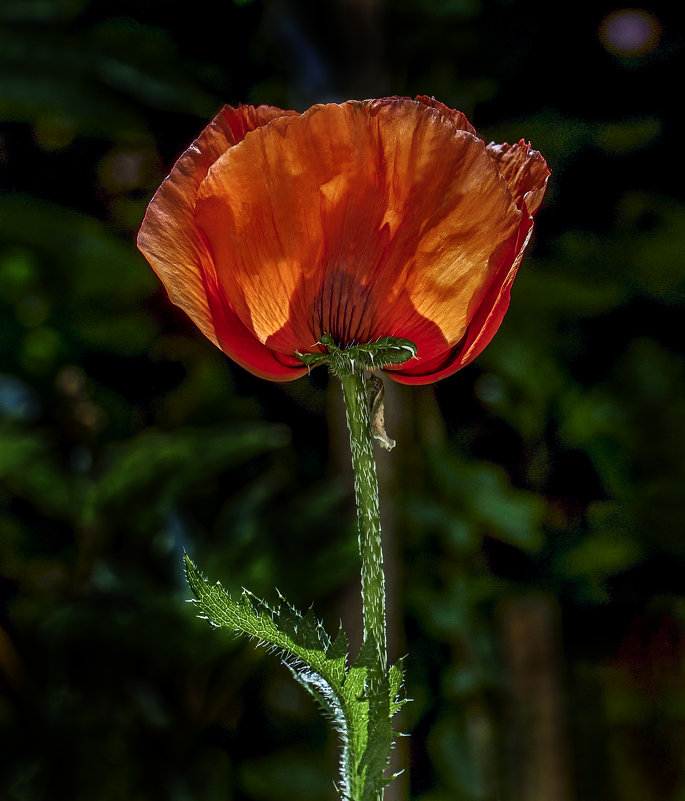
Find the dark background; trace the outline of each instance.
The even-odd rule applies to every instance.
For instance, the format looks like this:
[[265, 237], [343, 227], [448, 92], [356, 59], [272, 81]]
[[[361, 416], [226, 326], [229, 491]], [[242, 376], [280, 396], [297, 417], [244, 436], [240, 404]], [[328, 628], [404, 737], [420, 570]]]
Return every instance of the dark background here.
[[180, 555], [187, 548], [211, 577], [273, 599], [276, 586], [296, 605], [314, 607], [333, 631], [340, 617], [354, 640], [359, 634], [353, 502], [339, 392], [322, 370], [286, 386], [260, 381], [228, 361], [170, 302], [133, 243], [146, 203], [176, 158], [223, 103], [262, 102], [303, 110], [313, 102], [425, 92], [466, 113], [486, 141], [530, 139], [554, 172], [502, 331], [476, 363], [432, 388], [389, 387], [389, 430], [399, 447], [381, 462], [394, 656], [406, 654], [408, 704], [397, 761], [409, 769], [387, 798], [428, 801], [681, 801], [685, 798], [685, 340], [685, 206], [682, 199], [683, 16], [675, 3], [655, 4], [637, 19], [610, 4], [467, 0], [271, 0], [214, 4], [156, 0], [1, 0], [0, 17], [0, 798], [15, 801], [311, 801], [334, 798], [335, 739], [307, 696], [275, 657], [207, 627], [187, 604]]

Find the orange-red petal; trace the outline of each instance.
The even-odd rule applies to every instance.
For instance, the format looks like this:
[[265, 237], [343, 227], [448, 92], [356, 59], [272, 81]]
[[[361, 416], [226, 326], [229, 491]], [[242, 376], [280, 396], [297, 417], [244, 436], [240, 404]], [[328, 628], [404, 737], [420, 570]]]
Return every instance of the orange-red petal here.
[[391, 378], [400, 383], [418, 385], [432, 383], [453, 374], [476, 358], [490, 342], [501, 324], [509, 305], [511, 288], [532, 230], [532, 218], [527, 217], [522, 223], [512, 248], [512, 259], [504, 259], [498, 274], [490, 285], [473, 318], [462, 341], [433, 358], [417, 364], [412, 362], [405, 367], [387, 368]]
[[166, 286], [172, 300], [184, 309], [213, 342], [249, 371], [271, 380], [289, 380], [306, 372], [294, 353], [318, 350], [321, 334], [330, 332], [342, 346], [393, 335], [412, 339], [418, 345], [418, 359], [387, 370], [400, 383], [428, 383], [453, 373], [479, 354], [495, 333], [508, 306], [511, 286], [532, 228], [532, 217], [541, 202], [549, 172], [543, 158], [522, 140], [515, 145], [484, 145], [464, 115], [431, 98], [423, 96], [316, 106], [301, 116], [270, 107], [225, 107], [180, 159], [151, 202], [139, 235], [139, 246]]
[[228, 302], [222, 288], [218, 283], [213, 265], [207, 263], [203, 270], [204, 286], [219, 345], [223, 351], [237, 363], [258, 377], [274, 381], [289, 381], [302, 376], [307, 370], [301, 361], [295, 357], [276, 353], [257, 340], [251, 330], [246, 328]]
[[164, 284], [171, 300], [183, 309], [214, 344], [221, 346], [218, 328], [225, 328], [223, 321], [215, 322], [206, 292], [204, 271], [202, 265], [210, 262], [206, 247], [206, 240], [195, 224], [194, 216], [197, 191], [211, 166], [224, 152], [242, 140], [248, 132], [266, 124], [274, 118], [295, 113], [267, 106], [233, 108], [226, 105], [179, 159], [149, 205], [138, 236], [138, 246]]
[[490, 143], [487, 147], [488, 152], [496, 162], [499, 170], [506, 182], [518, 207], [525, 207], [530, 215], [534, 215], [542, 201], [550, 173], [545, 160], [538, 151], [532, 149], [530, 144], [521, 139], [516, 145]]
[[450, 108], [433, 97], [429, 97], [425, 96], [417, 96], [415, 100], [439, 112], [442, 116], [446, 118], [459, 130], [464, 130], [476, 136], [476, 131], [463, 113], [459, 111]]
[[470, 132], [457, 127], [451, 118], [424, 102], [393, 99], [314, 107], [299, 117], [281, 118], [255, 131], [216, 160], [199, 189], [195, 220], [205, 233], [220, 284], [238, 317], [260, 342], [283, 354], [312, 349], [324, 331], [331, 334], [343, 344], [391, 335], [417, 338], [426, 325], [439, 328], [440, 340], [422, 359], [460, 340], [500, 266], [500, 254], [517, 232], [522, 216], [485, 145]]
[[527, 143], [521, 139], [515, 146], [489, 144], [486, 151], [491, 155], [508, 187], [516, 206], [525, 212], [515, 236], [501, 252], [499, 266], [476, 311], [461, 342], [429, 360], [388, 369], [392, 378], [400, 383], [413, 384], [431, 383], [453, 374], [476, 358], [489, 343], [497, 331], [509, 306], [511, 289], [516, 274], [532, 232], [532, 218], [541, 203], [550, 173], [544, 158]]

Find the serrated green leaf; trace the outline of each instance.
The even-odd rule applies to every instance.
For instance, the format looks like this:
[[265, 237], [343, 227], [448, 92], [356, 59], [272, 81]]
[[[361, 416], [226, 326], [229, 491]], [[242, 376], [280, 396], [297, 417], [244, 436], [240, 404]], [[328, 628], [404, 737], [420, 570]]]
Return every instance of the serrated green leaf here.
[[191, 560], [186, 556], [186, 575], [201, 617], [208, 619], [213, 625], [246, 635], [268, 648], [277, 650], [297, 681], [312, 694], [331, 721], [341, 739], [340, 778], [338, 789], [344, 801], [377, 801], [389, 780], [384, 777], [395, 735], [391, 723], [392, 715], [406, 702], [399, 698], [403, 680], [401, 664], [395, 665], [380, 676], [372, 669], [377, 652], [376, 644], [367, 640], [354, 661], [348, 659], [348, 641], [341, 628], [334, 641], [310, 610], [304, 615], [294, 608], [279, 594], [278, 604], [272, 607], [245, 589], [238, 600], [231, 598], [219, 583], [210, 585]]
[[403, 691], [404, 685], [404, 677], [403, 660], [401, 659], [389, 668], [389, 674], [390, 714], [392, 718], [410, 699], [405, 697]]

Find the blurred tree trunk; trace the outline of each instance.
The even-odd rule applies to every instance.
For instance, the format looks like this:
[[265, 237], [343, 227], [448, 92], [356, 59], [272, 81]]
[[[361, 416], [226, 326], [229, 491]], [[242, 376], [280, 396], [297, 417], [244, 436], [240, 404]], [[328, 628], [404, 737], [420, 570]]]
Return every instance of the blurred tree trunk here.
[[505, 785], [512, 801], [571, 801], [572, 797], [564, 701], [559, 611], [556, 602], [551, 596], [536, 594], [507, 600], [501, 608], [501, 629], [509, 677], [510, 706], [505, 735], [507, 748], [506, 777]]
[[383, 36], [383, 0], [337, 0], [337, 11], [341, 40], [345, 43], [342, 50], [345, 59], [343, 80], [344, 84], [343, 93], [352, 98], [382, 97], [388, 93], [388, 84], [385, 66], [385, 50]]

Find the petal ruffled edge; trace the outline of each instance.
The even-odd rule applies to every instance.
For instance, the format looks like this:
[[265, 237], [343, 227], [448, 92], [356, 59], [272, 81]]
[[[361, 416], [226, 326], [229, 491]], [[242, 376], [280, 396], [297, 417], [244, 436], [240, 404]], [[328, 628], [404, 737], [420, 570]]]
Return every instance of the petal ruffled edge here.
[[[252, 131], [278, 117], [297, 114], [272, 107], [225, 106], [181, 157], [150, 203], [138, 239], [139, 247], [165, 285], [172, 301], [185, 310], [206, 336], [238, 363], [254, 374], [275, 381], [293, 380], [307, 371], [292, 357], [276, 353], [258, 341], [239, 319], [217, 286], [213, 292], [202, 264], [211, 264], [202, 235], [195, 226], [193, 216], [198, 187], [218, 157]], [[513, 262], [507, 270], [507, 258], [491, 283], [461, 342], [449, 350], [412, 369], [392, 371], [391, 377], [400, 383], [415, 384], [431, 383], [452, 374], [475, 358], [494, 336], [508, 307], [511, 287], [532, 229], [532, 216], [540, 205], [549, 173], [543, 157], [522, 140], [515, 146], [489, 144], [487, 148], [508, 188], [517, 207], [528, 212], [521, 223]], [[433, 109], [460, 131], [464, 131], [477, 138], [477, 134], [464, 115], [427, 96], [419, 96], [413, 101]], [[406, 101], [410, 98], [384, 98], [381, 102]]]
[[532, 217], [526, 216], [522, 221], [512, 251], [517, 254], [512, 263], [507, 259], [503, 260], [502, 267], [486, 293], [469, 325], [462, 341], [450, 349], [428, 361], [404, 370], [400, 368], [385, 370], [391, 379], [399, 383], [411, 385], [423, 385], [433, 383], [452, 375], [475, 359], [490, 342], [500, 327], [510, 303], [511, 289], [524, 253], [532, 233], [533, 224]]
[[450, 122], [456, 130], [465, 131], [478, 138], [476, 130], [471, 124], [464, 113], [450, 108], [432, 96], [418, 95], [414, 97], [396, 95], [382, 98], [361, 101], [353, 100], [338, 104], [342, 106], [349, 104], [360, 106], [368, 106], [370, 110], [376, 108], [397, 103], [401, 104], [414, 103], [433, 109]]
[[514, 145], [489, 143], [486, 149], [495, 162], [500, 173], [505, 180], [515, 202], [520, 209], [525, 208], [531, 216], [535, 214], [542, 202], [550, 172], [546, 162], [539, 151], [533, 150], [530, 144], [522, 139]]
[[477, 132], [462, 112], [450, 108], [433, 97], [422, 95], [414, 97], [416, 101], [424, 105], [437, 110], [440, 114], [451, 122], [457, 130], [463, 130], [477, 137]]
[[433, 383], [451, 375], [474, 360], [487, 346], [499, 328], [509, 306], [511, 289], [525, 250], [532, 234], [533, 218], [542, 201], [550, 174], [545, 159], [523, 139], [515, 145], [489, 143], [487, 151], [496, 163], [501, 176], [506, 183], [517, 207], [526, 213], [522, 220], [509, 258], [503, 258], [501, 267], [488, 289], [468, 327], [464, 337], [460, 343], [427, 362], [406, 369], [388, 370], [388, 375], [399, 383], [418, 385]]
[[[405, 282], [418, 319], [435, 322], [450, 345], [460, 340], [501, 266], [501, 250], [515, 238], [522, 215], [491, 156], [464, 117], [432, 99], [384, 98], [315, 106], [300, 116], [275, 120], [217, 159], [199, 190], [195, 219], [207, 237], [221, 288], [245, 327], [270, 348], [283, 354], [311, 347], [323, 330], [332, 331], [343, 341], [365, 341], [401, 331], [412, 339], [407, 308], [399, 319], [392, 311]], [[337, 290], [323, 306], [344, 307], [345, 326], [313, 319], [330, 272], [332, 263], [358, 265], [350, 273], [351, 287]], [[371, 323], [365, 327], [351, 323], [365, 315]], [[357, 297], [354, 286], [365, 287], [366, 299]], [[407, 284], [407, 269], [418, 275]], [[374, 307], [373, 298], [390, 299]], [[427, 357], [447, 346], [441, 342]]]
[[277, 117], [297, 114], [270, 106], [242, 106], [236, 107], [224, 106], [193, 143], [180, 157], [148, 205], [137, 239], [138, 247], [164, 285], [172, 302], [184, 310], [208, 339], [221, 348], [216, 324], [206, 296], [201, 266], [206, 246], [194, 220], [194, 212], [198, 189], [213, 163], [229, 148], [241, 141], [251, 131], [266, 124]]

